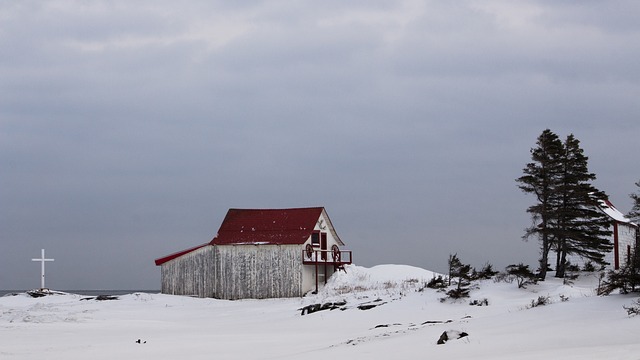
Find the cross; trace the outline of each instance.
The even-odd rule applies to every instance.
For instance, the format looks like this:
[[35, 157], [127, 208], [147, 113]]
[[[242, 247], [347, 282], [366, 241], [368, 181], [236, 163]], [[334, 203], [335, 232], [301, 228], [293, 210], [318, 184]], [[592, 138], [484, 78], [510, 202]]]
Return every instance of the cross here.
[[41, 262], [41, 289], [45, 289], [45, 262], [48, 261], [54, 261], [54, 259], [46, 259], [45, 256], [45, 251], [43, 248], [41, 251], [41, 258], [37, 259], [32, 259], [32, 261], [37, 261]]

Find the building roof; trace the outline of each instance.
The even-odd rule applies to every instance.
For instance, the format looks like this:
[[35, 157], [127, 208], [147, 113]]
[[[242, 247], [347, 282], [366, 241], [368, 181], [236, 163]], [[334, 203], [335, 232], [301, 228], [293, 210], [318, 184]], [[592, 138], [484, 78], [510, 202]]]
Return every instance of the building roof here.
[[205, 246], [210, 245], [210, 243], [206, 243], [184, 250], [156, 259], [155, 262], [156, 266], [157, 266], [169, 261], [186, 254], [201, 248]]
[[213, 245], [248, 244], [303, 244], [311, 234], [324, 209], [319, 207], [311, 208], [281, 209], [230, 209], [221, 225], [217, 235], [212, 241]]
[[621, 212], [608, 200], [600, 200], [600, 209], [607, 215], [614, 220], [621, 223], [625, 223], [629, 224], [633, 226], [638, 226], [635, 224]]
[[307, 208], [273, 209], [229, 209], [216, 235], [210, 242], [154, 260], [157, 266], [208, 245], [302, 245], [309, 239], [321, 215], [326, 219], [326, 228], [340, 245], [344, 245], [338, 236], [324, 208], [320, 207], [311, 207]]

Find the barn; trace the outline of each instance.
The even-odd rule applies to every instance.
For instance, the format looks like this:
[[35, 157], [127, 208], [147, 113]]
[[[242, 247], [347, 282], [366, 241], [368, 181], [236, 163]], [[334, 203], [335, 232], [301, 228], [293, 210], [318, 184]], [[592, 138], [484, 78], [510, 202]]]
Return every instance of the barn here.
[[605, 200], [600, 202], [600, 208], [604, 213], [608, 215], [611, 221], [610, 230], [612, 231], [611, 240], [614, 250], [606, 255], [605, 259], [610, 265], [610, 267], [616, 270], [630, 261], [632, 253], [636, 246], [638, 225], [634, 223], [621, 212], [608, 200]]
[[325, 283], [334, 272], [344, 270], [344, 265], [352, 264], [352, 251], [342, 249], [344, 244], [338, 235], [324, 207], [276, 209], [229, 209], [215, 237], [209, 242], [156, 259], [155, 264], [161, 267], [161, 293], [226, 299], [300, 297], [311, 291], [317, 291], [319, 286]]

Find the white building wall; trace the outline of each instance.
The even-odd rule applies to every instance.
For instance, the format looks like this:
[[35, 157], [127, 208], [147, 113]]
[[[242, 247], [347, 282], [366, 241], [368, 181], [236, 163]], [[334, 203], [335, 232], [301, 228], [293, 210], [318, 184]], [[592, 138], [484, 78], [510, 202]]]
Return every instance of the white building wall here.
[[629, 250], [633, 251], [635, 246], [636, 236], [637, 227], [632, 226], [626, 223], [618, 223], [618, 229], [619, 249], [620, 267], [624, 266], [629, 258], [630, 254]]
[[[619, 266], [622, 267], [626, 264], [629, 253], [629, 248], [633, 251], [635, 245], [637, 228], [627, 223], [617, 222], [618, 242], [618, 252]], [[576, 265], [581, 269], [583, 269], [588, 260], [576, 255], [569, 255], [567, 258], [571, 264]], [[615, 249], [605, 254], [604, 260], [610, 264], [606, 266], [606, 269], [614, 269], [615, 265]], [[613, 222], [610, 228], [612, 235], [608, 237], [612, 245], [615, 245], [614, 238], [614, 227]]]
[[[319, 264], [317, 269], [315, 265], [303, 265], [302, 286], [303, 293], [305, 294], [316, 289], [316, 268], [318, 272], [318, 286], [321, 287], [325, 282], [325, 276], [327, 280], [334, 272], [334, 266], [330, 262], [326, 267], [322, 264]], [[334, 232], [330, 230], [329, 220], [323, 210], [314, 228], [315, 231], [319, 231], [327, 234], [327, 250], [331, 250], [334, 244], [340, 246], [341, 242], [334, 236]], [[300, 256], [302, 259], [302, 252], [306, 247], [307, 244], [311, 244], [311, 238], [310, 236], [300, 249]], [[331, 253], [327, 253], [327, 261], [332, 261]]]

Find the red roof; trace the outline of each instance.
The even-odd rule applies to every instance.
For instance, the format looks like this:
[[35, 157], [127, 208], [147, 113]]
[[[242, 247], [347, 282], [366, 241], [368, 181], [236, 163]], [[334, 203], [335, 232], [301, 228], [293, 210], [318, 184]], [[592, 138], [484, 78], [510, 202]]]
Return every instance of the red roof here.
[[201, 248], [205, 246], [210, 245], [210, 243], [205, 243], [192, 248], [191, 248], [171, 254], [161, 258], [156, 259], [155, 262], [156, 266], [160, 265], [171, 260], [191, 252]]
[[244, 244], [303, 244], [310, 236], [323, 210], [322, 206], [312, 208], [280, 209], [230, 209], [227, 214], [216, 236], [210, 244], [219, 245]]
[[[324, 207], [312, 207], [310, 208], [273, 209], [230, 209], [225, 217], [216, 236], [210, 242], [160, 258], [155, 260], [155, 264], [159, 265], [208, 245], [240, 245], [244, 244], [257, 245], [301, 245], [309, 239], [321, 215], [324, 211]], [[337, 241], [342, 244], [325, 212], [328, 227]]]

